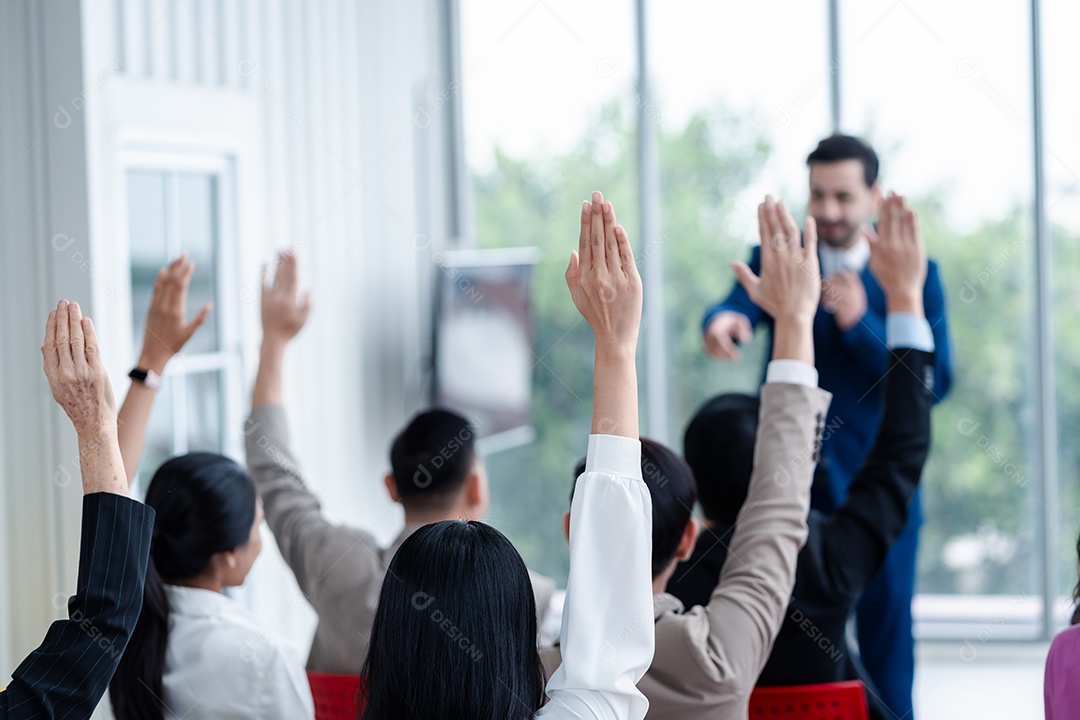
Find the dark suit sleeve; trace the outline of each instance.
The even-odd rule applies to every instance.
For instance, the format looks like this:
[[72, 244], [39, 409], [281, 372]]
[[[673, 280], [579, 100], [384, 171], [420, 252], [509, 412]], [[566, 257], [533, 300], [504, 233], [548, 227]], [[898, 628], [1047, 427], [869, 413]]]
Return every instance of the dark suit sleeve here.
[[[704, 333], [712, 319], [721, 312], [730, 311], [741, 313], [749, 319], [751, 326], [755, 327], [765, 316], [765, 312], [751, 300], [746, 291], [739, 282], [736, 282], [729, 294], [724, 300], [710, 307], [705, 313], [702, 323], [702, 332]], [[760, 247], [754, 247], [748, 265], [755, 273], [760, 274]]]
[[851, 485], [845, 502], [833, 515], [822, 522], [820, 533], [813, 533], [804, 552], [816, 567], [813, 575], [825, 595], [837, 600], [853, 602], [881, 565], [888, 551], [905, 524], [911, 499], [918, 485], [930, 446], [931, 431], [930, 414], [934, 400], [933, 383], [935, 354], [911, 349], [891, 350], [885, 386], [884, 411], [875, 446]]
[[952, 373], [951, 340], [948, 329], [947, 312], [943, 283], [936, 262], [929, 261], [927, 278], [924, 288], [924, 307], [927, 320], [932, 329], [935, 342], [935, 384], [934, 388], [935, 402], [940, 402], [948, 393], [951, 388]]
[[78, 583], [76, 594], [69, 602], [69, 619], [52, 623], [42, 644], [19, 665], [6, 692], [0, 694], [0, 718], [20, 719], [57, 718], [80, 720], [90, 717], [110, 682], [140, 614], [154, 517], [153, 509], [126, 497], [109, 493], [95, 493], [84, 497]]

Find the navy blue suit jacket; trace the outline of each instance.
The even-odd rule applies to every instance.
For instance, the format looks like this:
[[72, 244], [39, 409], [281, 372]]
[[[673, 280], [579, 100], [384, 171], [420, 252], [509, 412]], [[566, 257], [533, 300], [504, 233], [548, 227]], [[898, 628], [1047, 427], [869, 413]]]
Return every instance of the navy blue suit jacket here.
[[[819, 373], [819, 386], [833, 394], [823, 438], [822, 461], [826, 466], [829, 488], [828, 494], [815, 487], [814, 506], [829, 513], [841, 504], [852, 481], [874, 444], [882, 413], [884, 378], [890, 357], [885, 334], [886, 302], [884, 292], [867, 266], [861, 274], [867, 297], [867, 311], [862, 320], [846, 332], [839, 330], [831, 313], [819, 307], [814, 322], [815, 363]], [[939, 402], [949, 392], [951, 381], [951, 356], [943, 286], [937, 264], [930, 260], [924, 290], [924, 310], [935, 340], [935, 360], [934, 401]], [[744, 314], [755, 327], [765, 321], [770, 329], [768, 358], [772, 355], [772, 318], [752, 302], [742, 285], [737, 282], [729, 295], [705, 313], [703, 331], [719, 311], [734, 311]], [[921, 493], [916, 493], [908, 519], [910, 527], [922, 523]], [[755, 247], [748, 265], [756, 273], [760, 273], [760, 247]]]
[[155, 511], [127, 497], [110, 493], [93, 493], [84, 497], [79, 572], [76, 595], [69, 600], [69, 620], [53, 622], [43, 643], [18, 666], [6, 691], [0, 693], [0, 720], [62, 719], [83, 720], [91, 716], [112, 678], [140, 615]]

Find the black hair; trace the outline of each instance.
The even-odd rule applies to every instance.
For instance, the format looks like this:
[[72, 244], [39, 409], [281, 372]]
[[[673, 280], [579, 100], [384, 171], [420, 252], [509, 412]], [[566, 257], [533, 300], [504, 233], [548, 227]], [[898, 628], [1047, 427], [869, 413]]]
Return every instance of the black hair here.
[[[1073, 600], [1076, 605], [1070, 623], [1072, 625], [1080, 624], [1080, 580], [1074, 589], [1073, 594]], [[1078, 538], [1076, 549], [1077, 550], [1078, 562], [1080, 562], [1080, 538]]]
[[858, 160], [862, 163], [864, 171], [864, 179], [867, 187], [872, 187], [878, 178], [879, 168], [879, 159], [873, 148], [866, 142], [856, 137], [842, 134], [834, 134], [820, 141], [817, 146], [807, 157], [807, 165], [811, 166], [816, 163], [831, 163], [853, 159]]
[[390, 453], [391, 466], [398, 494], [407, 507], [425, 506], [429, 508], [440, 508], [452, 503], [454, 494], [463, 486], [471, 471], [475, 458], [475, 445], [476, 431], [469, 421], [457, 413], [443, 409], [434, 409], [416, 415], [393, 441]]
[[695, 413], [684, 434], [684, 455], [693, 474], [703, 515], [710, 522], [733, 524], [746, 498], [753, 467], [753, 459], [757, 433], [760, 402], [758, 397], [745, 394], [731, 393], [717, 396], [709, 400]]
[[226, 457], [209, 453], [192, 453], [170, 459], [159, 468], [149, 484], [145, 502], [156, 511], [141, 614], [109, 688], [110, 700], [117, 720], [162, 720], [164, 716], [162, 681], [168, 637], [169, 605], [163, 582], [195, 578], [206, 570], [214, 554], [245, 546], [249, 540], [256, 513], [257, 492], [252, 479], [242, 467]]
[[408, 537], [393, 557], [383, 584], [362, 674], [367, 680], [361, 704], [363, 720], [416, 720], [492, 718], [511, 720], [530, 720], [543, 702], [544, 674], [537, 648], [537, 621], [531, 581], [522, 558], [504, 535], [483, 522], [450, 520], [424, 526]]
[[[643, 478], [649, 490], [652, 502], [652, 578], [657, 578], [665, 571], [675, 557], [679, 545], [692, 515], [692, 511], [697, 495], [693, 474], [690, 467], [678, 454], [656, 441], [646, 438], [641, 438], [641, 465]], [[574, 483], [585, 472], [586, 461], [583, 457], [575, 466]]]

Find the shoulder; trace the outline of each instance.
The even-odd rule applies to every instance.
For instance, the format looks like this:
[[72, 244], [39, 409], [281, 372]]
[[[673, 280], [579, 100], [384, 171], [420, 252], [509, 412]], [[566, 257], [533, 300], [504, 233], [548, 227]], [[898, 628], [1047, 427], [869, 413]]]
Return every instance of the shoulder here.
[[211, 647], [218, 655], [234, 657], [253, 667], [266, 667], [282, 661], [289, 655], [289, 646], [261, 625], [254, 615], [237, 601], [219, 594], [167, 587], [173, 609], [170, 613], [170, 646], [181, 646], [191, 644], [204, 651]]
[[1059, 632], [1054, 638], [1051, 644], [1048, 659], [1048, 663], [1051, 658], [1063, 655], [1068, 655], [1071, 659], [1080, 655], [1080, 624], [1073, 625]]
[[704, 608], [699, 605], [687, 610], [681, 601], [672, 594], [665, 592], [653, 596], [655, 630], [658, 646], [662, 639], [669, 639], [682, 636], [696, 636], [704, 629], [706, 633], [708, 623]]

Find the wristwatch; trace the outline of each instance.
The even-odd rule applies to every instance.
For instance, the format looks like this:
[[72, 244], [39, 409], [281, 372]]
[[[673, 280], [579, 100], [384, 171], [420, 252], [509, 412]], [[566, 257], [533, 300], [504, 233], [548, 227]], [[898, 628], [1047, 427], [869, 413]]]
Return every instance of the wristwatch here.
[[144, 369], [136, 367], [129, 372], [128, 377], [135, 381], [140, 383], [150, 389], [155, 390], [159, 389], [162, 381], [161, 376], [151, 369]]

